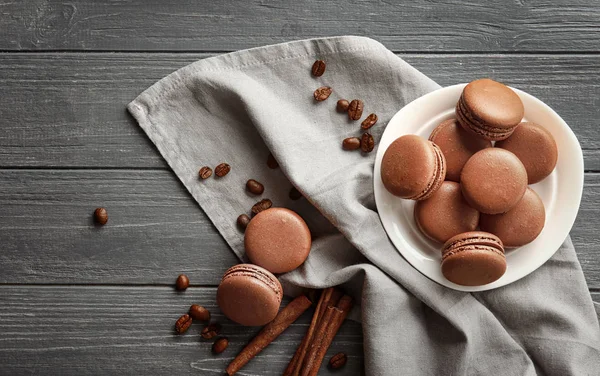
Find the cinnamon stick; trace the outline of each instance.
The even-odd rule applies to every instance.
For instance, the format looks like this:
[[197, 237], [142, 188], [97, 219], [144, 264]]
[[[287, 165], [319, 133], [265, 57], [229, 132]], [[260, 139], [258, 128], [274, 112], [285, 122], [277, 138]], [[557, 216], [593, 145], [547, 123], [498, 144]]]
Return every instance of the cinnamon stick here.
[[300, 374], [302, 376], [316, 376], [327, 351], [345, 319], [348, 315], [352, 306], [352, 298], [346, 295], [341, 298], [336, 307], [331, 306], [327, 307], [327, 310], [322, 322], [314, 336], [314, 340], [307, 355]]
[[273, 321], [266, 325], [232, 361], [226, 368], [226, 372], [229, 376], [233, 375], [266, 347], [284, 331], [304, 312], [313, 304], [306, 296], [302, 295], [293, 300], [285, 307], [280, 311]]
[[285, 376], [298, 376], [310, 344], [311, 344], [315, 332], [320, 324], [325, 312], [326, 308], [331, 305], [336, 305], [342, 294], [340, 290], [332, 287], [326, 289], [322, 292], [309, 327], [300, 345], [283, 374]]

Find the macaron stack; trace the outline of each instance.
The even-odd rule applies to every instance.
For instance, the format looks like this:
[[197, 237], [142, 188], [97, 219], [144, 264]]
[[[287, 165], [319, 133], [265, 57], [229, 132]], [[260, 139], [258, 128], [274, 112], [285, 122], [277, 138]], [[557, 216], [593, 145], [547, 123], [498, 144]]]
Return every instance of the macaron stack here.
[[505, 247], [518, 247], [532, 242], [542, 231], [545, 221], [545, 210], [542, 200], [528, 184], [535, 184], [549, 176], [556, 166], [558, 154], [556, 143], [549, 131], [539, 124], [523, 122], [524, 106], [517, 94], [507, 86], [490, 79], [480, 79], [470, 83], [465, 87], [456, 107], [456, 119], [449, 119], [438, 125], [427, 140], [414, 135], [405, 135], [394, 141], [385, 152], [381, 165], [382, 183], [390, 193], [400, 198], [416, 200], [414, 216], [418, 228], [427, 238], [442, 244], [442, 272], [448, 280], [461, 285], [474, 286], [488, 284], [500, 278], [506, 270]]

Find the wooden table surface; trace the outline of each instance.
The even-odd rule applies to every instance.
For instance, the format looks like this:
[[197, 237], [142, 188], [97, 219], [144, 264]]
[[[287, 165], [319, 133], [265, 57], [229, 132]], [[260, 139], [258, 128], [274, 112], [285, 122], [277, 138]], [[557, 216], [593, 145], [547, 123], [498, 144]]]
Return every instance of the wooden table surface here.
[[[571, 233], [594, 301], [600, 301], [600, 44], [600, 3], [592, 0], [484, 1], [447, 0], [437, 5], [428, 0], [413, 0], [398, 4], [388, 1], [204, 1], [114, 0], [18, 1], [0, 0], [0, 262], [0, 375], [40, 374], [59, 375], [114, 374], [170, 374], [217, 375], [257, 330], [231, 324], [217, 310], [214, 293], [222, 273], [237, 261], [206, 216], [182, 186], [124, 106], [158, 79], [193, 61], [230, 51], [302, 38], [350, 34], [374, 37], [441, 85], [452, 85], [487, 75], [527, 91], [553, 107], [575, 131], [583, 149], [585, 161], [585, 186], [578, 219]], [[211, 342], [199, 341], [200, 324], [183, 336], [172, 335], [173, 323], [194, 302], [209, 308], [231, 342], [229, 350], [216, 357], [210, 353]], [[306, 330], [311, 315], [307, 314], [240, 373], [246, 375], [280, 375]], [[345, 351], [350, 361], [340, 375], [360, 374], [362, 359], [362, 337], [359, 323], [346, 322], [329, 352]], [[90, 218], [97, 206], [107, 207], [110, 218], [108, 225], [97, 229]], [[175, 293], [172, 283], [180, 272], [189, 276], [193, 286], [184, 293]]]

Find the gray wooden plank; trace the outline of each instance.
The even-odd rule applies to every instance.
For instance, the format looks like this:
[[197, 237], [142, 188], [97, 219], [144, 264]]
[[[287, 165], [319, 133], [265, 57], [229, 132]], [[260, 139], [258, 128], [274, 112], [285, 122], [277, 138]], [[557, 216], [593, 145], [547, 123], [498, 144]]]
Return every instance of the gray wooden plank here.
[[0, 2], [0, 27], [4, 34], [0, 41], [0, 50], [168, 50], [218, 51], [239, 49], [302, 38], [350, 34], [369, 36], [382, 41], [396, 51], [598, 51], [600, 46], [600, 5], [591, 0], [548, 0], [532, 2], [518, 1], [481, 1], [449, 0], [437, 3], [426, 0], [418, 0], [402, 2], [352, 0], [347, 2], [299, 1], [269, 2], [258, 0], [238, 2], [220, 2], [184, 0], [169, 3], [140, 0], [119, 1], [105, 0], [73, 0], [68, 2], [28, 1], [4, 1]]
[[[1, 236], [0, 271], [0, 283], [132, 283], [136, 284], [159, 283], [170, 284], [181, 271], [187, 273], [194, 284], [216, 285], [226, 268], [236, 263], [236, 258], [195, 202], [170, 171], [156, 170], [137, 171], [133, 170], [0, 170], [0, 232]], [[590, 288], [600, 288], [600, 243], [596, 235], [600, 225], [600, 173], [587, 173], [585, 179], [584, 193], [578, 219], [572, 231], [572, 236]], [[90, 216], [95, 206], [106, 206], [109, 212], [109, 224], [101, 228], [94, 228]]]
[[[132, 118], [126, 113], [125, 105], [150, 85], [178, 68], [210, 54], [88, 53], [11, 53], [0, 55], [0, 94], [3, 99], [0, 105], [0, 167], [127, 167], [166, 168], [166, 164]], [[554, 108], [573, 128], [584, 149], [586, 170], [600, 171], [600, 142], [597, 111], [600, 94], [600, 66], [597, 55], [426, 55], [404, 54], [404, 59], [444, 86], [467, 81], [484, 76], [490, 76], [520, 88], [536, 96]]]
[[[92, 287], [52, 286], [0, 286], [0, 373], [8, 375], [34, 374], [59, 375], [123, 374], [176, 375], [222, 375], [227, 364], [259, 329], [239, 326], [224, 318], [215, 304], [215, 288], [191, 288], [181, 294], [167, 287], [149, 287], [139, 288], [96, 286]], [[303, 337], [313, 312], [309, 310], [275, 341], [241, 371], [239, 375], [280, 375]], [[211, 311], [213, 320], [222, 323], [222, 334], [230, 340], [229, 348], [221, 355], [213, 355], [210, 348], [213, 341], [200, 339], [198, 332], [202, 327], [202, 323], [195, 323], [186, 334], [178, 336], [173, 333], [174, 321], [194, 303], [201, 304]], [[335, 375], [359, 375], [362, 367], [362, 336], [360, 323], [346, 321], [332, 344], [326, 359], [339, 351], [349, 355], [348, 365]], [[322, 367], [321, 375], [335, 374]]]

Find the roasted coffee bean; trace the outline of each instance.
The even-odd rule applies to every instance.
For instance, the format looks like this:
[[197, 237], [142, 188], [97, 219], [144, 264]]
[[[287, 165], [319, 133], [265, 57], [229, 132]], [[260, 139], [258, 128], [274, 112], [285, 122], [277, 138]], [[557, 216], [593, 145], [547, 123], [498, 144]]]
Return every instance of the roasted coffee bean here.
[[378, 119], [377, 115], [373, 113], [372, 113], [366, 117], [361, 124], [361, 128], [364, 130], [366, 130], [370, 128], [374, 125], [375, 125]]
[[108, 220], [108, 216], [107, 211], [105, 208], [100, 207], [95, 209], [94, 216], [96, 223], [101, 224], [99, 225], [104, 225], [106, 224]]
[[350, 102], [348, 110], [348, 116], [350, 120], [358, 120], [361, 118], [363, 111], [363, 106], [364, 106], [362, 101], [357, 99], [355, 99]]
[[251, 220], [249, 216], [245, 214], [241, 214], [237, 219], [237, 224], [240, 229], [245, 230]]
[[231, 168], [229, 164], [225, 163], [221, 163], [215, 167], [215, 172], [216, 176], [221, 177], [225, 176], [226, 175], [230, 172]]
[[217, 323], [211, 323], [203, 328], [200, 334], [202, 338], [207, 339], [211, 339], [217, 336], [219, 333], [221, 329], [221, 325]]
[[259, 213], [272, 207], [272, 201], [268, 199], [264, 199], [254, 204], [251, 210], [253, 215], [253, 216]]
[[212, 348], [212, 352], [215, 354], [220, 354], [225, 351], [228, 346], [228, 339], [224, 337], [220, 337], [222, 338], [219, 338], [213, 343]]
[[189, 328], [191, 325], [193, 320], [192, 319], [189, 314], [184, 314], [176, 321], [175, 325], [175, 329], [176, 333], [181, 334], [185, 333]]
[[209, 321], [211, 316], [209, 311], [205, 308], [199, 305], [195, 304], [192, 304], [188, 312], [192, 319], [202, 321]]
[[373, 151], [375, 143], [373, 137], [370, 133], [366, 132], [362, 135], [361, 142], [361, 150], [366, 153]]
[[267, 159], [267, 166], [271, 169], [275, 169], [279, 167], [279, 165], [277, 161], [272, 154], [273, 153], [269, 153], [269, 155]]
[[303, 197], [301, 192], [299, 191], [294, 187], [292, 187], [289, 193], [289, 198], [293, 200], [298, 200]]
[[346, 354], [342, 353], [338, 353], [331, 357], [329, 363], [330, 368], [336, 370], [334, 369], [339, 369], [343, 367], [346, 363], [347, 362], [347, 358]]
[[344, 150], [356, 150], [360, 148], [361, 146], [361, 139], [357, 137], [350, 137], [343, 140], [342, 146]]
[[202, 179], [206, 179], [213, 175], [212, 174], [213, 172], [211, 168], [207, 166], [203, 166], [199, 171], [199, 178]]
[[337, 101], [336, 110], [341, 113], [346, 112], [347, 112], [350, 104], [346, 99], [341, 99]]
[[264, 185], [257, 181], [253, 179], [251, 179], [247, 181], [246, 186], [247, 190], [251, 193], [257, 195], [261, 195], [264, 191]]
[[319, 88], [315, 90], [314, 94], [314, 99], [317, 101], [323, 101], [325, 100], [331, 95], [332, 91], [331, 87], [327, 87], [325, 86]]
[[313, 76], [318, 77], [323, 75], [326, 69], [326, 63], [322, 60], [316, 60], [313, 65], [312, 68], [312, 72]]
[[179, 275], [176, 281], [176, 289], [180, 291], [182, 291], [186, 290], [189, 286], [189, 279], [186, 275], [182, 274], [180, 275]]

